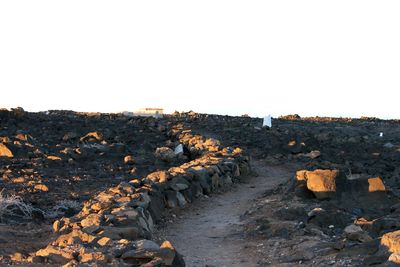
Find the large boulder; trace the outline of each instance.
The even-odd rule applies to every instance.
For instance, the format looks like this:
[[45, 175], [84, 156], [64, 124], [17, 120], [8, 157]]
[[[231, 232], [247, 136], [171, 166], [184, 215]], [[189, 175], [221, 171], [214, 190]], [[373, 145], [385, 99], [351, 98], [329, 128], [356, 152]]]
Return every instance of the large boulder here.
[[383, 235], [381, 239], [381, 245], [385, 246], [389, 251], [393, 253], [397, 253], [400, 252], [400, 230], [398, 230], [396, 231], [390, 232]]
[[331, 194], [336, 192], [336, 178], [338, 175], [338, 170], [323, 170], [319, 169], [314, 171], [308, 172], [306, 173], [307, 183], [307, 188], [313, 192], [318, 199], [324, 199], [329, 198], [333, 195]]
[[313, 171], [308, 171], [302, 170], [297, 172], [295, 178], [298, 183], [302, 184], [306, 183], [307, 189], [313, 192], [317, 199], [324, 199], [331, 198], [336, 191], [336, 178], [340, 172], [336, 170], [326, 170], [318, 169]]

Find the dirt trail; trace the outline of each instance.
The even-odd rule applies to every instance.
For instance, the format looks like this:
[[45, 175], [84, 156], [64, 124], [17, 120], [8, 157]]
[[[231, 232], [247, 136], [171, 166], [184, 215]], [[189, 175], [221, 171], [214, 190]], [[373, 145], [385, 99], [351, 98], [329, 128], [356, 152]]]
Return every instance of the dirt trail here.
[[171, 241], [180, 253], [184, 255], [187, 266], [192, 267], [196, 267], [213, 266], [217, 267], [228, 266], [259, 266], [256, 251], [256, 245], [245, 239], [243, 235], [243, 221], [241, 217], [246, 211], [250, 209], [256, 199], [261, 196], [263, 192], [274, 187], [292, 177], [293, 173], [286, 166], [273, 166], [261, 161], [257, 161], [252, 164], [253, 171], [259, 175], [253, 175], [245, 179], [242, 183], [235, 186], [232, 190], [222, 194], [212, 196], [208, 199], [203, 199], [197, 200], [195, 204], [181, 213], [173, 223], [169, 223], [163, 231], [163, 237]]

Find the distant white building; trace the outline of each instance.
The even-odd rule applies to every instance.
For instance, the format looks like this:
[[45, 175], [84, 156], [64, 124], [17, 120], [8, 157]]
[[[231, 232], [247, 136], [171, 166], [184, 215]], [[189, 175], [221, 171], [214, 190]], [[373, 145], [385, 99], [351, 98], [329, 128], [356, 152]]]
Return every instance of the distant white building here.
[[163, 116], [163, 109], [161, 108], [143, 108], [138, 110], [134, 112], [128, 112], [126, 111], [122, 113], [126, 116], [143, 116], [147, 117], [151, 116], [157, 118], [159, 118]]

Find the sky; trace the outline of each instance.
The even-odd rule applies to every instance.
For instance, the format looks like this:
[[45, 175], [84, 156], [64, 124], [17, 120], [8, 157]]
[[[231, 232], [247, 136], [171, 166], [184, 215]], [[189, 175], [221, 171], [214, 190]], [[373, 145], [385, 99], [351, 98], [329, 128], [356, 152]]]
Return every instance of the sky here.
[[14, 0], [0, 2], [0, 108], [22, 107], [30, 112], [57, 109], [109, 112], [131, 111], [144, 107], [161, 107], [167, 112], [192, 110], [205, 113], [236, 115], [248, 114], [254, 116], [297, 114], [301, 116], [338, 116], [349, 117], [372, 116], [383, 118], [400, 118], [399, 98], [400, 80], [400, 1], [305, 0], [249, 1], [190, 0], [178, 1], [101, 1]]

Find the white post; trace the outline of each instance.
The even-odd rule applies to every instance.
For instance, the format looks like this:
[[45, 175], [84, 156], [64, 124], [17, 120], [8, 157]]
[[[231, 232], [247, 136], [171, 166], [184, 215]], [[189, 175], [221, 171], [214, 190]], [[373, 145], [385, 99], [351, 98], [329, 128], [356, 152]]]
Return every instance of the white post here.
[[272, 120], [271, 115], [267, 115], [269, 116], [264, 117], [263, 122], [263, 127], [267, 126], [267, 127], [271, 128], [272, 126]]
[[176, 154], [180, 154], [184, 152], [183, 150], [183, 146], [184, 145], [180, 144], [175, 148], [174, 153]]

